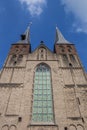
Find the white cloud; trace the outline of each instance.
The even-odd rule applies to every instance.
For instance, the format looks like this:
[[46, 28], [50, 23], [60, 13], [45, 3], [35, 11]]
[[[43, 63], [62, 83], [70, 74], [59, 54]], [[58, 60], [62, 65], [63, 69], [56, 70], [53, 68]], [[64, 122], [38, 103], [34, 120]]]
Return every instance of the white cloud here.
[[27, 6], [27, 8], [32, 16], [36, 15], [39, 16], [43, 11], [43, 7], [46, 6], [47, 2], [46, 0], [18, 0], [22, 3], [20, 4], [26, 4]]
[[68, 13], [72, 13], [75, 17], [76, 22], [75, 20], [76, 24], [75, 22], [75, 28], [77, 32], [83, 32], [87, 33], [87, 0], [61, 0], [62, 5], [64, 5], [65, 11]]

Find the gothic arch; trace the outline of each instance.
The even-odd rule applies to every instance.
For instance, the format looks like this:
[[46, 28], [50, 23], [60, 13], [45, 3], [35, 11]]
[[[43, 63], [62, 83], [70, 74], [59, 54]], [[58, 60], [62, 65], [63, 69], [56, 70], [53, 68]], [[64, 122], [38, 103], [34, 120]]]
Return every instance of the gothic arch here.
[[84, 127], [80, 124], [77, 125], [77, 130], [84, 130]]
[[10, 130], [17, 130], [16, 126], [15, 125], [11, 125], [9, 129]]
[[69, 128], [69, 130], [77, 130], [75, 125], [70, 125]]
[[9, 126], [7, 124], [1, 127], [3, 128], [0, 130], [9, 130]]
[[38, 64], [37, 64], [35, 68], [35, 72], [37, 68], [37, 67], [43, 64], [43, 65], [47, 66], [51, 71], [51, 67], [46, 63], [42, 62]]
[[49, 66], [48, 65], [44, 63], [41, 63], [37, 65], [35, 69], [34, 78], [34, 87], [33, 98], [32, 117], [32, 122], [47, 122], [52, 123], [54, 122], [53, 105], [52, 89], [51, 75], [51, 71]]

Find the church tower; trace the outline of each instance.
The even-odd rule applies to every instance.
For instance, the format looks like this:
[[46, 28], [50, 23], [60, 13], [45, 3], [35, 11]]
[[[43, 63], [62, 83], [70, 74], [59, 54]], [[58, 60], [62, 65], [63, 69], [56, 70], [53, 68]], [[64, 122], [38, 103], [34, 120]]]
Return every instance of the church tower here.
[[0, 129], [3, 130], [87, 130], [87, 80], [86, 73], [81, 63], [74, 44], [73, 44], [66, 40], [58, 28], [56, 26], [56, 35], [54, 47], [54, 51], [49, 50], [45, 45], [43, 41], [41, 41], [39, 46], [32, 52], [31, 50], [30, 37], [30, 28], [28, 27], [24, 34], [21, 35], [21, 40], [11, 46], [10, 50], [0, 74]]

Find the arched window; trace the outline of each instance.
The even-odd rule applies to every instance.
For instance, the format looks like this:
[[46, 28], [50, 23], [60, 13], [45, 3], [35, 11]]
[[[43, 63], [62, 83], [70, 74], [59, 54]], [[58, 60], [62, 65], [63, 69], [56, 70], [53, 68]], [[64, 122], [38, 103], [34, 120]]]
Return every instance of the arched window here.
[[68, 67], [69, 63], [68, 58], [66, 54], [63, 54], [62, 57], [63, 62], [65, 67]]
[[64, 46], [60, 46], [60, 48], [61, 52], [65, 52], [65, 50]]
[[51, 74], [50, 69], [47, 65], [43, 64], [39, 64], [41, 65], [38, 65], [35, 72], [34, 83], [34, 88], [33, 103], [33, 108], [32, 117], [32, 121], [37, 123], [40, 122], [53, 122], [53, 108], [52, 93], [52, 89], [51, 78]]
[[76, 60], [74, 55], [70, 54], [69, 57], [70, 55], [70, 59], [72, 63], [76, 63]]

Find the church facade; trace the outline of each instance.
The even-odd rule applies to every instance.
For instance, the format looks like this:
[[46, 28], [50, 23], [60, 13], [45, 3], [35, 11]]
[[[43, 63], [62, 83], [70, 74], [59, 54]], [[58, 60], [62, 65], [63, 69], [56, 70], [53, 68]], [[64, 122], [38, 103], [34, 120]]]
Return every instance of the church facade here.
[[30, 30], [28, 27], [25, 33], [21, 35], [21, 40], [11, 46], [10, 50], [0, 74], [0, 130], [87, 130], [87, 79], [86, 74], [80, 60], [75, 47], [74, 44], [68, 42], [63, 36], [59, 29], [56, 26], [56, 38], [54, 46], [54, 51], [51, 51], [45, 46], [43, 41], [41, 41], [40, 45], [31, 53], [30, 34]]

